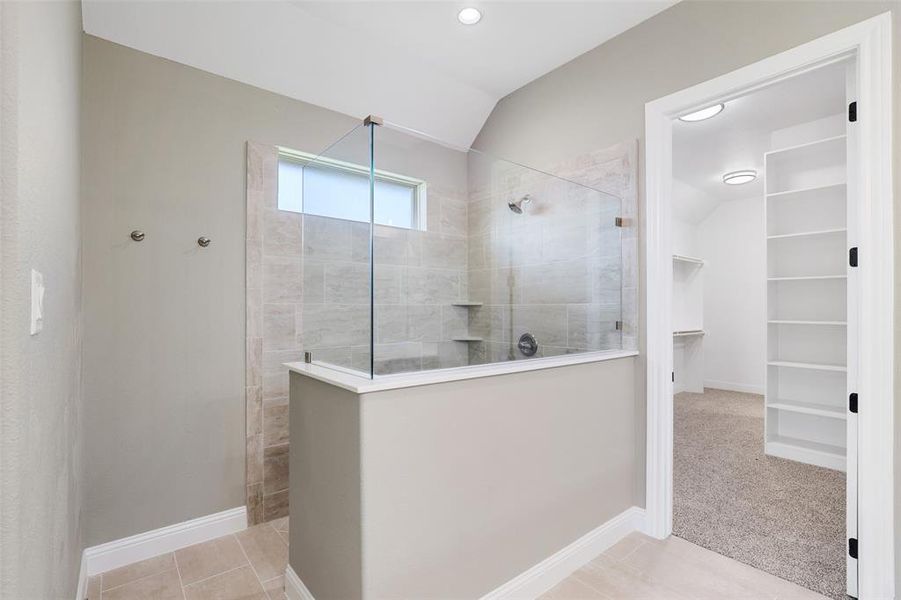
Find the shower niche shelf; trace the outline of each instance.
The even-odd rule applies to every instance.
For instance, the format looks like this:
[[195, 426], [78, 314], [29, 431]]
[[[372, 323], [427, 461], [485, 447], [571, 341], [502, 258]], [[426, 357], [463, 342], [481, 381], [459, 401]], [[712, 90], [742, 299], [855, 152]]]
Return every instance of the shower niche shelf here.
[[474, 336], [457, 336], [452, 338], [452, 341], [459, 342], [480, 342], [484, 341], [482, 337]]
[[452, 301], [451, 306], [457, 307], [470, 308], [474, 308], [483, 306], [483, 302], [471, 301], [458, 301], [453, 303]]

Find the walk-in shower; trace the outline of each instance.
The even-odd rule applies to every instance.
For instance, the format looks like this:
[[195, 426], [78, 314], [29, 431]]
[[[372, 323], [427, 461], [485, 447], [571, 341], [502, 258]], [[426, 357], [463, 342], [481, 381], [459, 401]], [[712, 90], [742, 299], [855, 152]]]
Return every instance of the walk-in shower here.
[[294, 230], [301, 237], [298, 276], [280, 257], [264, 258], [269, 267], [270, 284], [285, 274], [285, 294], [272, 290], [271, 312], [281, 316], [279, 298], [290, 296], [298, 300], [282, 319], [296, 330], [285, 346], [320, 365], [349, 370], [367, 377], [423, 370], [451, 368], [515, 360], [534, 360], [558, 355], [622, 349], [623, 294], [622, 203], [615, 191], [623, 174], [605, 165], [572, 169], [565, 179], [471, 150], [462, 151], [397, 127], [366, 121], [323, 151], [279, 148], [277, 212], [286, 216], [278, 236]]

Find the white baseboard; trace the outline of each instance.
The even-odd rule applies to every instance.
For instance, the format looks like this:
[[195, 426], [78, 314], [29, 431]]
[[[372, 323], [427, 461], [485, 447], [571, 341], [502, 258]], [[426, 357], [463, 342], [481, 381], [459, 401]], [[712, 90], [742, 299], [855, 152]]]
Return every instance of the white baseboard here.
[[315, 600], [312, 594], [290, 565], [288, 565], [285, 574], [285, 594], [289, 600]]
[[705, 380], [703, 384], [705, 388], [711, 388], [723, 390], [749, 393], [763, 395], [765, 392], [764, 386], [760, 385], [748, 384], [715, 380]]
[[[637, 507], [631, 507], [511, 580], [485, 595], [481, 600], [497, 600], [537, 598], [626, 536], [634, 531], [645, 532], [646, 528], [645, 510]], [[289, 564], [285, 574], [285, 590], [288, 600], [315, 600], [312, 594]]]
[[246, 507], [242, 506], [224, 511], [88, 548], [83, 551], [77, 600], [83, 600], [86, 590], [86, 582], [89, 577], [113, 569], [242, 530], [247, 527]]
[[637, 531], [645, 532], [645, 510], [637, 507], [632, 507], [615, 517], [496, 589], [482, 597], [482, 600], [491, 600], [537, 598], [565, 579], [574, 572], [595, 558], [602, 552], [615, 544], [630, 533]]

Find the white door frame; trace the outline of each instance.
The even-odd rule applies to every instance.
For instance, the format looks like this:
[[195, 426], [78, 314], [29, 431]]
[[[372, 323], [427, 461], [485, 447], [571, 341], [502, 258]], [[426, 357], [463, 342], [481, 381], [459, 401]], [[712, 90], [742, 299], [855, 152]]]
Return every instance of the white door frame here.
[[724, 101], [844, 57], [857, 56], [858, 182], [853, 193], [857, 199], [859, 232], [859, 388], [860, 408], [858, 416], [858, 598], [894, 598], [893, 433], [893, 263], [891, 31], [891, 13], [885, 13], [764, 60], [646, 104], [646, 204], [645, 217], [647, 324], [647, 445], [646, 504], [648, 534], [663, 539], [672, 533], [673, 470], [672, 297], [671, 217], [672, 143], [672, 120], [679, 115]]

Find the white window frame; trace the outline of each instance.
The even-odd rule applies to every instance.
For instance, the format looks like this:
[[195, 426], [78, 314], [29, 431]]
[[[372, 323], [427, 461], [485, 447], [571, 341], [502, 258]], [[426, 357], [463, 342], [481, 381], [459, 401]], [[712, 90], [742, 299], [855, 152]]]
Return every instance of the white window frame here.
[[[427, 230], [427, 183], [423, 180], [383, 170], [375, 169], [374, 176], [376, 180], [394, 183], [410, 187], [413, 191], [413, 202], [410, 228], [401, 226], [375, 223], [380, 226], [423, 231]], [[366, 166], [283, 147], [278, 147], [278, 160], [286, 159], [304, 166], [311, 164], [319, 165], [345, 172], [369, 177], [370, 169]], [[303, 194], [301, 189], [300, 214], [307, 214], [304, 209]]]

